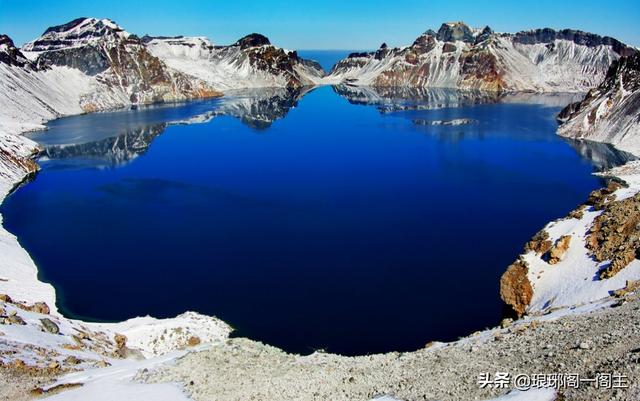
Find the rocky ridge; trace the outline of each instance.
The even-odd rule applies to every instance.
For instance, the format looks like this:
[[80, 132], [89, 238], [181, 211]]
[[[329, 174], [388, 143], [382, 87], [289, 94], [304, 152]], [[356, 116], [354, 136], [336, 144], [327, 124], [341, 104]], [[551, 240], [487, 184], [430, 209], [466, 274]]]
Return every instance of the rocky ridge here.
[[428, 30], [408, 46], [400, 48], [390, 48], [384, 43], [376, 52], [364, 53], [354, 53], [334, 66], [327, 80], [355, 85], [410, 87], [438, 87], [495, 91], [574, 92], [587, 91], [601, 81], [611, 63], [621, 57], [634, 53], [633, 49], [614, 39], [580, 31], [541, 29], [513, 34], [496, 33], [489, 27], [474, 30], [461, 22], [443, 24], [438, 31]]
[[145, 36], [143, 40], [151, 53], [176, 69], [204, 80], [221, 89], [233, 89], [251, 87], [283, 87], [296, 89], [306, 86], [318, 85], [325, 73], [319, 63], [299, 57], [295, 51], [289, 51], [272, 45], [268, 38], [257, 33], [253, 33], [242, 38], [233, 44], [224, 46], [215, 46], [209, 39], [201, 37], [155, 37]]

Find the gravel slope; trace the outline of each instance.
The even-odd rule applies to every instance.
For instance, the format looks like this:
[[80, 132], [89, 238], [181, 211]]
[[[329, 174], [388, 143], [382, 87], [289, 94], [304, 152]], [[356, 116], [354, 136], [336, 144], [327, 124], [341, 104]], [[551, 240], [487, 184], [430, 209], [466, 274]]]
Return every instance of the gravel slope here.
[[504, 329], [496, 328], [450, 344], [436, 344], [414, 352], [355, 357], [347, 357], [318, 353], [308, 356], [289, 355], [278, 349], [245, 339], [231, 339], [228, 345], [186, 355], [175, 364], [157, 371], [141, 373], [138, 379], [149, 382], [180, 382], [195, 400], [368, 400], [385, 393], [403, 400], [466, 400], [491, 398], [506, 393], [508, 389], [480, 388], [477, 377], [482, 373], [508, 372], [512, 375], [542, 373], [579, 374], [581, 378], [593, 378], [598, 373], [621, 373], [629, 378], [630, 388], [614, 390], [598, 388], [584, 383], [579, 389], [559, 390], [559, 399], [592, 401], [601, 400], [640, 400], [640, 387], [637, 381], [640, 373], [640, 302], [635, 297], [621, 305], [621, 301], [592, 312], [519, 321]]

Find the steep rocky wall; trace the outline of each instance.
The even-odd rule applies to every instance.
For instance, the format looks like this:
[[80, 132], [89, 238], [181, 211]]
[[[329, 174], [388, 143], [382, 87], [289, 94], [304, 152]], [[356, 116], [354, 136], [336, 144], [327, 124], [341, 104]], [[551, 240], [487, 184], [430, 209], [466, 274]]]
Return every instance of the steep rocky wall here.
[[391, 49], [384, 45], [375, 52], [353, 54], [336, 64], [327, 79], [331, 82], [342, 82], [355, 85], [432, 87], [502, 91], [568, 92], [585, 92], [600, 82], [613, 61], [635, 50], [614, 39], [580, 31], [542, 29], [514, 34], [495, 33], [488, 27], [481, 29], [472, 29], [463, 23], [444, 23], [437, 32], [429, 30], [415, 40], [411, 46]]
[[560, 135], [577, 139], [584, 139], [613, 144], [618, 148], [640, 156], [640, 52], [636, 52], [632, 55], [621, 59], [612, 64], [603, 82], [597, 87], [591, 90], [582, 101], [568, 106], [558, 116], [561, 125], [558, 131]]

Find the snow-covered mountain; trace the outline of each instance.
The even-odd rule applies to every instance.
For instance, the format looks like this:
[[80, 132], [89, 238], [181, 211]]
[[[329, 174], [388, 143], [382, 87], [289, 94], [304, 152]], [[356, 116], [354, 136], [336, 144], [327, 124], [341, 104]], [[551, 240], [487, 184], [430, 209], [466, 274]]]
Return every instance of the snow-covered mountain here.
[[610, 143], [623, 150], [640, 155], [640, 51], [633, 55], [619, 59], [611, 66], [604, 81], [597, 87], [591, 90], [581, 102], [574, 103], [566, 107], [560, 114], [558, 118], [562, 124], [559, 129], [559, 134], [568, 137]]
[[443, 24], [437, 32], [429, 30], [420, 36], [409, 46], [398, 48], [390, 48], [384, 43], [376, 52], [354, 53], [334, 66], [327, 81], [369, 86], [397, 86], [436, 87], [501, 91], [569, 92], [585, 92], [600, 83], [612, 62], [623, 56], [632, 54], [635, 50], [612, 38], [569, 29], [558, 31], [546, 28], [512, 34], [494, 32], [491, 28], [473, 29], [461, 22]]
[[76, 69], [96, 81], [97, 90], [84, 95], [81, 100], [81, 105], [84, 110], [89, 111], [129, 104], [146, 104], [164, 101], [182, 100], [215, 96], [219, 94], [209, 85], [203, 81], [169, 67], [149, 52], [143, 42], [136, 36], [129, 33], [108, 19], [80, 18], [65, 24], [47, 29], [41, 37], [22, 46], [27, 56], [33, 58], [39, 68], [46, 68], [56, 66]]
[[0, 134], [0, 198], [25, 176], [36, 171], [37, 165], [30, 159], [36, 150], [35, 142], [15, 134], [42, 128], [45, 121], [63, 116], [140, 104], [220, 96], [220, 92], [204, 81], [172, 69], [148, 52], [141, 41], [109, 20], [100, 20], [93, 18], [80, 18], [63, 25], [48, 28], [41, 37], [25, 45], [25, 53], [17, 48], [8, 36], [0, 34]]
[[267, 37], [253, 33], [228, 46], [215, 46], [209, 39], [202, 37], [151, 37], [145, 36], [143, 40], [151, 53], [173, 68], [206, 81], [223, 90], [252, 87], [291, 87], [295, 88], [320, 84], [325, 73], [318, 63], [300, 58], [295, 51], [289, 51], [273, 46]]
[[7, 36], [3, 36], [0, 48], [0, 91], [11, 95], [0, 98], [0, 131], [17, 132], [40, 128], [43, 122], [60, 116], [140, 104], [208, 97], [221, 95], [212, 86], [201, 80], [172, 69], [148, 52], [141, 41], [109, 20], [100, 20], [93, 18], [81, 18], [60, 26], [51, 27], [39, 38], [25, 45], [21, 52]]

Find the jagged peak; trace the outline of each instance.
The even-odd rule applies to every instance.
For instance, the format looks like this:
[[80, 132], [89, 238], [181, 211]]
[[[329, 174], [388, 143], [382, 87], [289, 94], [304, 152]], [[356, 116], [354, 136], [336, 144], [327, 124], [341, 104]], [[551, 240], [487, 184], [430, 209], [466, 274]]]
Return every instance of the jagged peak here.
[[443, 23], [439, 29], [436, 36], [438, 40], [446, 42], [462, 41], [469, 43], [473, 43], [475, 39], [472, 29], [468, 25], [461, 21], [459, 22], [451, 22]]
[[[619, 80], [624, 78], [625, 84], [633, 87], [633, 90], [638, 90], [640, 87], [640, 51], [636, 51], [628, 56], [622, 57], [621, 58], [613, 62], [609, 69], [605, 80], [602, 85], [606, 85], [607, 81], [611, 79], [615, 80], [617, 84]], [[628, 87], [627, 90], [631, 90]]]
[[18, 48], [16, 48], [13, 41], [9, 36], [4, 34], [0, 34], [0, 64], [7, 64], [13, 66], [34, 68], [33, 64], [26, 58]]
[[490, 38], [494, 33], [493, 29], [491, 28], [487, 25], [481, 30], [477, 33], [474, 44], [478, 44], [485, 41]]
[[258, 47], [267, 45], [271, 45], [270, 40], [265, 36], [261, 34], [257, 33], [252, 33], [245, 36], [237, 41], [233, 46], [238, 46], [242, 49], [245, 49], [253, 47]]
[[109, 19], [103, 19], [82, 17], [61, 25], [54, 26], [47, 29], [40, 37], [33, 41], [25, 44], [22, 48], [26, 51], [33, 51], [37, 52], [55, 50], [71, 47], [76, 47], [94, 43], [101, 40], [117, 40], [135, 38], [135, 35], [131, 35], [113, 21]]
[[4, 34], [0, 34], [0, 46], [15, 47], [14, 44], [14, 43], [10, 37], [8, 35]]

